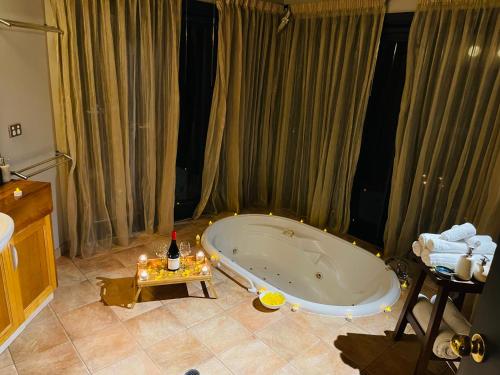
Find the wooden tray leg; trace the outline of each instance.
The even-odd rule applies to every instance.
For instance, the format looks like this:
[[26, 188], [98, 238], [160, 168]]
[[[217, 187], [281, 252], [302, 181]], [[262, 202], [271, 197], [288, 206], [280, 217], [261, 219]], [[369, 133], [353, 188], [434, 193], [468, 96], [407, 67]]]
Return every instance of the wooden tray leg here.
[[133, 309], [138, 300], [140, 294], [142, 290], [142, 287], [138, 287], [136, 293], [134, 297], [134, 299], [131, 304], [128, 305], [129, 310], [130, 309]]
[[[212, 281], [200, 281], [204, 295], [206, 298], [218, 298], [217, 294], [213, 285]], [[207, 285], [208, 283], [208, 287], [207, 289]]]
[[420, 270], [418, 275], [415, 281], [405, 302], [404, 306], [400, 315], [392, 338], [396, 341], [401, 338], [408, 323], [407, 314], [412, 311], [414, 306], [416, 303], [426, 277], [426, 274], [424, 270]]

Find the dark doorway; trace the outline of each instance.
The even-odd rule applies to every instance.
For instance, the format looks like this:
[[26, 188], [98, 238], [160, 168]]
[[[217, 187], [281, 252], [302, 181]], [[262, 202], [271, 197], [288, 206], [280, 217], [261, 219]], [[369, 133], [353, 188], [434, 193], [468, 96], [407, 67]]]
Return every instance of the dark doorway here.
[[399, 13], [395, 14], [386, 14], [383, 27], [375, 72], [365, 120], [360, 154], [353, 186], [351, 201], [351, 220], [349, 234], [379, 246], [383, 246], [383, 237], [387, 213], [392, 173], [397, 125], [401, 99], [405, 80], [406, 60], [409, 29], [411, 24], [413, 13]]
[[174, 216], [176, 221], [191, 217], [200, 197], [206, 135], [208, 126], [216, 67], [217, 35], [217, 10], [215, 5], [194, 0], [184, 0], [182, 4], [182, 15], [179, 74], [180, 98], [180, 116], [176, 170], [176, 200]]

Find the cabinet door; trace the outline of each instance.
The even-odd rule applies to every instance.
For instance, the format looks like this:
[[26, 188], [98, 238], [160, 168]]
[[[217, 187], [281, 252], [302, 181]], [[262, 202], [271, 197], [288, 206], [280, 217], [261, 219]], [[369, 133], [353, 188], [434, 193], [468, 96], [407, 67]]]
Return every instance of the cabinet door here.
[[48, 216], [43, 219], [36, 222], [30, 225], [15, 235], [12, 241], [18, 258], [17, 267], [15, 270], [19, 283], [22, 305], [27, 318], [53, 291], [55, 287], [55, 272], [53, 248], [51, 230], [50, 217]]
[[11, 288], [12, 278], [8, 276], [12, 275], [9, 252], [10, 250], [7, 246], [0, 255], [0, 344], [2, 344], [12, 333], [17, 327], [17, 324], [15, 314], [15, 300], [12, 291], [16, 288]]

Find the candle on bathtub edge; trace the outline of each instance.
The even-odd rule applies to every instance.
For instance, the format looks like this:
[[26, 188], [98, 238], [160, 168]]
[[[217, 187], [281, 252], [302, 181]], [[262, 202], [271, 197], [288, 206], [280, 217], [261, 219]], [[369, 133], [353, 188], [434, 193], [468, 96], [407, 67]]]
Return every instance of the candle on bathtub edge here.
[[380, 258], [381, 257], [381, 253], [379, 251], [378, 253], [377, 251], [376, 256]]
[[408, 281], [406, 280], [404, 280], [401, 285], [402, 290], [403, 289], [407, 289], [408, 287]]
[[200, 243], [201, 238], [199, 234], [197, 234], [195, 238], [196, 242], [196, 243]]
[[346, 320], [350, 322], [352, 321], [353, 317], [352, 313], [350, 312], [349, 311], [346, 315]]
[[201, 268], [201, 272], [203, 275], [207, 275], [209, 270], [208, 266], [206, 265], [205, 265]]
[[234, 212], [234, 216], [237, 216], [239, 214], [236, 212]]
[[148, 279], [148, 275], [149, 276], [147, 271], [146, 270], [142, 270], [139, 275], [141, 280], [145, 281], [146, 280]]
[[292, 312], [294, 312], [298, 311], [300, 306], [298, 305], [300, 304], [294, 303], [296, 304], [292, 304], [291, 309]]
[[203, 251], [201, 250], [199, 250], [196, 254], [196, 260], [197, 262], [201, 262], [205, 260], [205, 255]]
[[392, 311], [392, 307], [391, 306], [387, 306], [384, 308], [384, 312], [391, 312]]
[[327, 232], [327, 228], [324, 228], [323, 231], [326, 232]]
[[141, 265], [143, 265], [147, 264], [147, 262], [148, 258], [146, 254], [143, 254], [139, 256], [138, 260]]
[[356, 245], [356, 241], [353, 241], [352, 244], [355, 245]]
[[269, 212], [269, 216], [273, 216], [273, 213], [271, 212]]
[[304, 220], [302, 219], [300, 219], [300, 223], [304, 223]]

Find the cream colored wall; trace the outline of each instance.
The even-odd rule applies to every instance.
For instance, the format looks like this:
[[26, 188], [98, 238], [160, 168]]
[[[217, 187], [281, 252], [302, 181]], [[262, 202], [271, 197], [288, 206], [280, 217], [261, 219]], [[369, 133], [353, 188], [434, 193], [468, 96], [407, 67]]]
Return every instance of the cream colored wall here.
[[[49, 75], [45, 32], [20, 29], [10, 29], [0, 25], [0, 153], [9, 157], [13, 168], [19, 168], [47, 158], [53, 156], [55, 151], [52, 112], [49, 82]], [[9, 19], [44, 24], [44, 11], [43, 0], [0, 0], [0, 17]], [[53, 224], [55, 248], [58, 248], [60, 242], [57, 217], [56, 170], [52, 169], [32, 178], [36, 180], [51, 182], [52, 186], [54, 203]], [[8, 137], [8, 124], [21, 123], [23, 132], [21, 136], [13, 138]]]

